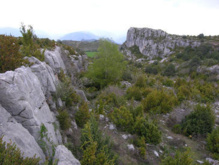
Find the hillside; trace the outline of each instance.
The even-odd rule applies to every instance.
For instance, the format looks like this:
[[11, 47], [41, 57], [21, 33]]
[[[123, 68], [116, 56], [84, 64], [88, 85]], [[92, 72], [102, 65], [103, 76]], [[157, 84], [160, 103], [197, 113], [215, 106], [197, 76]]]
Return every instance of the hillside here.
[[[156, 30], [148, 28], [130, 28], [125, 43], [120, 47], [116, 44], [108, 40], [88, 41], [69, 41], [57, 42], [49, 40], [34, 38], [32, 29], [28, 29], [30, 36], [29, 40], [25, 37], [18, 38], [10, 36], [0, 35], [0, 51], [1, 57], [0, 72], [0, 145], [3, 146], [11, 140], [24, 154], [19, 157], [29, 157], [37, 161], [33, 156], [39, 157], [38, 164], [80, 164], [84, 165], [97, 164], [121, 165], [131, 164], [168, 165], [219, 164], [219, 152], [218, 148], [219, 126], [219, 57], [218, 36], [186, 36], [172, 35], [160, 30]], [[7, 159], [1, 161], [18, 160], [16, 156], [5, 154], [7, 149], [1, 146], [0, 154], [4, 154]], [[94, 58], [89, 58], [76, 49], [87, 51], [99, 51]], [[27, 35], [25, 30], [22, 35]]]

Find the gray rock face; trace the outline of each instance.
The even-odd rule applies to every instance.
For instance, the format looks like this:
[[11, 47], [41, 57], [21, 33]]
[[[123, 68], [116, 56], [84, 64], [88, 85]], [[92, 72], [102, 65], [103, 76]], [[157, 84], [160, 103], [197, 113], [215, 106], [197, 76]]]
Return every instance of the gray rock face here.
[[86, 71], [88, 66], [87, 57], [86, 55], [81, 55], [75, 56], [77, 55], [72, 55], [70, 56], [71, 60], [71, 61], [74, 65], [74, 66], [76, 73], [78, 73], [82, 71]]
[[[175, 47], [184, 47], [189, 46], [196, 47], [202, 44], [198, 41], [187, 39], [183, 39], [181, 36], [171, 35], [161, 30], [156, 30], [148, 28], [133, 28], [133, 27], [128, 30], [127, 37], [124, 47], [130, 48], [134, 46], [137, 46], [142, 54], [149, 57], [149, 58], [158, 57], [163, 57], [172, 54], [174, 51]], [[130, 57], [130, 53], [128, 50], [127, 52]]]
[[65, 74], [66, 73], [66, 69], [62, 59], [61, 56], [61, 49], [60, 47], [56, 47], [54, 51], [52, 51], [46, 50], [44, 54], [45, 56], [45, 62], [49, 64], [49, 65], [53, 70], [55, 74], [58, 74], [62, 68]]
[[35, 63], [30, 67], [32, 72], [37, 76], [42, 86], [42, 88], [44, 95], [50, 95], [50, 93], [52, 93], [56, 92], [56, 86], [58, 82], [58, 80], [55, 76], [51, 67], [44, 62], [39, 61], [38, 59], [34, 57], [31, 57], [27, 59], [32, 63]]
[[56, 147], [55, 155], [53, 160], [58, 160], [58, 164], [56, 165], [80, 165], [80, 163], [72, 154], [64, 145], [60, 145]]
[[34, 138], [21, 124], [17, 123], [17, 122], [0, 104], [0, 137], [3, 136], [3, 141], [6, 141], [8, 144], [11, 140], [12, 143], [15, 143], [18, 148], [20, 148], [21, 152], [24, 153], [24, 157], [32, 157], [35, 155], [41, 159], [41, 163], [45, 161], [45, 156], [42, 150], [36, 142]]
[[55, 76], [53, 71], [51, 67], [44, 62], [39, 61], [39, 60], [34, 57], [29, 57], [28, 59], [33, 65], [30, 67], [32, 72], [36, 75], [39, 80], [41, 84], [44, 95], [46, 96], [47, 102], [52, 110], [54, 110], [56, 109], [56, 105], [52, 98], [52, 94], [56, 92], [56, 86], [58, 83], [58, 78]]
[[61, 143], [60, 135], [59, 131], [55, 131], [53, 123], [56, 121], [54, 114], [50, 110], [45, 98], [40, 81], [39, 80], [36, 75], [32, 72], [30, 68], [25, 67], [21, 67], [13, 71], [9, 71], [3, 74], [0, 74], [0, 104], [14, 117], [17, 122], [22, 124], [22, 126], [28, 130], [30, 134], [34, 137], [37, 142], [40, 136], [40, 127], [44, 124], [48, 131], [48, 136], [53, 143], [57, 144]]

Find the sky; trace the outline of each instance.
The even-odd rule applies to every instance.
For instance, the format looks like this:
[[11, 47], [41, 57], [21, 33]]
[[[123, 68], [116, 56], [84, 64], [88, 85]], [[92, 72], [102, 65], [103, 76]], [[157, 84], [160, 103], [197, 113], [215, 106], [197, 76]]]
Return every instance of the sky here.
[[26, 25], [32, 25], [35, 30], [43, 31], [52, 35], [59, 35], [79, 31], [88, 31], [98, 33], [110, 32], [116, 35], [126, 34], [128, 29], [131, 27], [146, 27], [156, 29], [161, 29], [171, 34], [188, 35], [196, 35], [203, 33], [206, 35], [219, 35], [219, 23], [218, 19], [219, 15], [219, 0], [107, 0], [109, 1], [103, 0], [1, 0], [0, 3], [1, 7], [0, 14], [1, 18], [0, 23], [0, 27], [10, 27], [19, 28], [22, 22]]

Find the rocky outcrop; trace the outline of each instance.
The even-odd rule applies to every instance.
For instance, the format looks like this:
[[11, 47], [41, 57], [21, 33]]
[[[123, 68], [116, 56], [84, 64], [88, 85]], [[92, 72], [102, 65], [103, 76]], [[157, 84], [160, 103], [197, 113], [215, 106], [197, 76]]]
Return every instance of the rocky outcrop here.
[[200, 41], [194, 40], [187, 38], [183, 38], [182, 36], [172, 35], [169, 34], [161, 30], [156, 30], [148, 28], [133, 28], [133, 27], [128, 30], [126, 42], [122, 45], [123, 52], [127, 53], [126, 54], [131, 56], [134, 53], [129, 49], [135, 47], [139, 48], [140, 53], [150, 58], [157, 57], [162, 57], [167, 56], [173, 53], [174, 53], [174, 49], [177, 47], [185, 47], [189, 46], [196, 47], [200, 45]]
[[55, 155], [54, 157], [54, 161], [57, 160], [58, 160], [57, 165], [80, 165], [80, 163], [72, 154], [64, 145], [60, 145], [56, 147]]
[[41, 84], [42, 90], [45, 96], [46, 96], [46, 100], [49, 105], [50, 109], [54, 111], [56, 108], [56, 104], [53, 100], [52, 95], [53, 94], [56, 92], [56, 87], [58, 83], [58, 79], [57, 76], [55, 76], [53, 71], [51, 67], [44, 62], [42, 62], [36, 58], [34, 57], [30, 57], [26, 59], [32, 64], [31, 67], [30, 66], [32, 72], [36, 75], [39, 80]]
[[59, 73], [61, 69], [65, 72], [66, 72], [65, 64], [64, 64], [62, 59], [61, 56], [61, 48], [57, 46], [55, 49], [56, 50], [50, 51], [51, 50], [46, 50], [44, 54], [45, 56], [45, 62], [48, 63], [49, 66], [53, 69], [54, 73], [54, 74], [58, 74]]
[[74, 55], [70, 55], [71, 60], [74, 65], [75, 69], [76, 72], [79, 73], [83, 71], [86, 71], [88, 66], [87, 57], [86, 55], [76, 55], [78, 56]]
[[41, 159], [41, 163], [45, 161], [45, 157], [43, 152], [42, 150], [37, 143], [32, 135], [19, 123], [0, 105], [0, 137], [4, 136], [3, 137], [3, 140], [7, 142], [8, 143], [10, 142], [15, 143], [18, 148], [20, 148], [21, 152], [24, 153], [24, 157], [32, 157], [35, 155]]
[[[63, 51], [60, 47], [56, 47], [54, 51], [45, 50], [45, 56], [46, 62], [42, 62], [33, 57], [27, 57], [31, 65], [30, 67], [26, 67], [22, 66], [14, 71], [10, 71], [0, 74], [0, 136], [4, 136], [3, 140], [9, 142], [10, 140], [16, 144], [19, 149], [23, 152], [25, 157], [33, 157], [36, 153], [36, 157], [41, 157], [41, 163], [45, 162], [45, 157], [52, 157], [52, 154], [55, 148], [57, 153], [56, 158], [60, 159], [58, 165], [71, 163], [76, 164], [80, 163], [71, 153], [67, 148], [58, 146], [62, 143], [62, 138], [58, 128], [59, 128], [59, 124], [52, 110], [56, 110], [56, 105], [52, 98], [52, 94], [56, 92], [56, 88], [59, 82], [57, 74], [60, 73], [61, 68], [64, 72], [68, 72], [62, 58]], [[77, 64], [80, 70], [85, 67], [83, 61], [87, 57], [79, 56], [80, 57]], [[83, 95], [83, 100], [87, 100], [83, 92], [79, 90], [79, 94]], [[59, 101], [58, 106], [62, 106], [62, 101], [58, 98]], [[70, 58], [66, 56], [70, 62], [71, 62]], [[74, 63], [70, 64], [74, 66]]]
[[15, 118], [17, 122], [22, 124], [30, 133], [38, 141], [40, 134], [40, 126], [45, 125], [48, 131], [48, 135], [55, 145], [62, 141], [56, 135], [53, 124], [56, 120], [54, 114], [50, 110], [43, 92], [41, 84], [39, 80], [36, 75], [32, 72], [30, 68], [26, 67], [22, 67], [17, 69], [13, 72], [9, 71], [3, 74], [0, 74], [0, 102], [5, 109]]

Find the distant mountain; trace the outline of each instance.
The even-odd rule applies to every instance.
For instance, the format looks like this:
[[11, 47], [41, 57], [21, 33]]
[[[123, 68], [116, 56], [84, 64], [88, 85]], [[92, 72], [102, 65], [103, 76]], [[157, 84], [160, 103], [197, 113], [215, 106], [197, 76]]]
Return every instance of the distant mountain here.
[[86, 41], [97, 40], [101, 37], [99, 37], [89, 32], [75, 32], [67, 34], [60, 38], [60, 40], [65, 40], [80, 41]]

